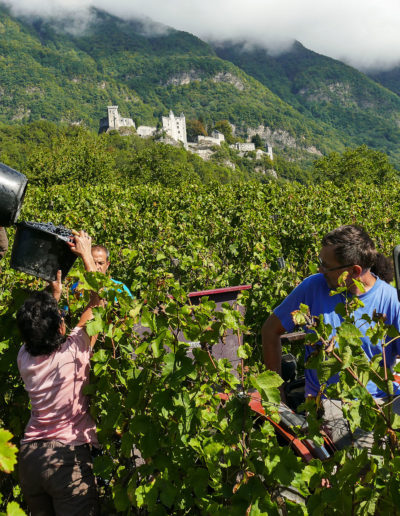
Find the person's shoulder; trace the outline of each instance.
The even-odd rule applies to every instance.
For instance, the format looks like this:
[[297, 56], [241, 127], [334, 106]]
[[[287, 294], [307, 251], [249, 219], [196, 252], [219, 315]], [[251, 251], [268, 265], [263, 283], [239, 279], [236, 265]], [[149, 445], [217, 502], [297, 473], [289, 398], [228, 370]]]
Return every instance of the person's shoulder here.
[[321, 273], [317, 273], [307, 277], [302, 281], [304, 282], [308, 282], [318, 284], [325, 282], [325, 278], [323, 274]]
[[288, 305], [292, 303], [296, 304], [299, 302], [303, 303], [307, 303], [311, 299], [315, 297], [316, 292], [321, 290], [325, 286], [326, 289], [326, 282], [324, 276], [321, 274], [315, 274], [306, 278], [297, 285], [286, 298], [281, 305]]
[[23, 344], [20, 348], [17, 355], [17, 362], [19, 363], [26, 354], [27, 352], [25, 346], [25, 344]]
[[370, 304], [375, 307], [378, 311], [386, 314], [390, 323], [392, 317], [397, 320], [400, 309], [400, 304], [396, 290], [394, 287], [383, 280], [377, 278], [374, 288], [369, 291], [370, 297], [366, 296], [365, 302]]
[[88, 348], [90, 349], [90, 339], [84, 327], [77, 326], [69, 333], [64, 345], [67, 349], [70, 346], [76, 346], [80, 349], [85, 350]]
[[326, 281], [323, 274], [319, 273], [306, 277], [298, 286], [304, 288], [320, 288], [326, 286]]
[[115, 278], [111, 278], [112, 282], [121, 287], [121, 289], [127, 293], [130, 297], [134, 297], [133, 296], [131, 292], [127, 286], [122, 282], [114, 279]]
[[398, 300], [397, 291], [395, 287], [383, 280], [378, 277], [377, 276], [376, 283], [377, 291], [379, 291], [385, 295], [385, 296], [392, 297]]

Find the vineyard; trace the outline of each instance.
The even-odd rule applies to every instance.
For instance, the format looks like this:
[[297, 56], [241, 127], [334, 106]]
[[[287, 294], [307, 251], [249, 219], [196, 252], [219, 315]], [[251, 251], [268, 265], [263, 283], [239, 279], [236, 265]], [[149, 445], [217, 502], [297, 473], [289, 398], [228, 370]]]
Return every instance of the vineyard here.
[[[253, 416], [248, 406], [247, 392], [255, 388], [260, 393], [264, 410], [276, 421], [281, 379], [262, 365], [260, 331], [263, 321], [296, 284], [317, 270], [317, 256], [323, 234], [344, 223], [361, 223], [374, 239], [379, 251], [389, 255], [400, 240], [400, 184], [377, 186], [358, 183], [336, 186], [331, 183], [315, 186], [273, 182], [262, 184], [250, 183], [235, 184], [179, 185], [174, 189], [155, 185], [123, 186], [119, 184], [30, 186], [19, 220], [49, 222], [88, 231], [95, 242], [111, 249], [111, 277], [124, 282], [133, 292], [133, 299], [115, 290], [115, 284], [97, 272], [84, 274], [77, 264], [68, 278], [62, 302], [70, 306], [70, 329], [93, 289], [109, 300], [105, 308], [98, 308], [87, 329], [90, 334], [100, 333], [92, 361], [92, 379], [87, 394], [91, 394], [91, 411], [96, 421], [102, 452], [94, 459], [104, 514], [203, 515], [344, 514], [400, 514], [400, 450], [395, 431], [397, 418], [389, 413], [383, 424], [367, 397], [350, 423], [375, 430], [376, 443], [390, 433], [390, 444], [370, 454], [356, 449], [338, 452], [326, 461], [315, 459], [305, 465], [289, 446], [280, 446], [270, 422]], [[1, 264], [0, 287], [0, 425], [12, 433], [12, 443], [18, 446], [29, 416], [28, 398], [18, 374], [16, 358], [21, 342], [15, 326], [15, 314], [29, 290], [43, 288], [43, 282], [9, 268], [10, 251]], [[13, 452], [5, 462], [6, 436], [3, 432], [0, 444], [0, 485], [4, 514], [19, 515], [25, 506], [18, 483], [17, 468], [13, 469]], [[194, 351], [193, 360], [186, 355], [187, 344], [177, 338], [181, 331], [188, 340], [213, 345], [229, 330], [245, 341], [238, 349], [238, 374], [233, 374], [226, 360], [212, 361], [203, 346]], [[238, 300], [246, 308], [244, 320], [237, 309], [225, 304], [221, 312], [215, 312], [215, 302], [205, 299], [197, 306], [189, 304], [188, 292], [245, 284], [253, 285]], [[360, 347], [353, 335], [342, 334], [352, 352], [346, 358], [356, 371]], [[78, 299], [70, 295], [68, 286], [79, 278], [85, 295]], [[318, 416], [310, 409], [309, 432], [318, 440]], [[342, 380], [340, 386], [343, 396], [353, 396], [351, 380]], [[296, 492], [298, 497], [290, 500], [281, 495], [283, 487]], [[140, 336], [135, 330], [139, 321], [149, 330]], [[302, 356], [301, 344], [289, 349], [298, 357]], [[232, 393], [224, 403], [215, 392]], [[11, 247], [14, 229], [7, 230]]]

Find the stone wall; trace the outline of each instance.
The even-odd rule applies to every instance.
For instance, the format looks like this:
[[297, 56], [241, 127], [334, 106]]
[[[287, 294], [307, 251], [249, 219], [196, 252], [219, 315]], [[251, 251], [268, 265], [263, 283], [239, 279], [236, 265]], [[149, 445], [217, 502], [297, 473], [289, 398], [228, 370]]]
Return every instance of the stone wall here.
[[137, 129], [137, 134], [142, 137], [151, 137], [155, 135], [157, 131], [157, 129], [156, 127], [148, 126], [139, 126]]
[[234, 144], [229, 147], [237, 149], [240, 152], [248, 152], [255, 151], [255, 144], [253, 143], [246, 143], [238, 142]]
[[224, 141], [224, 137], [223, 139], [210, 136], [208, 136], [198, 135], [197, 140], [198, 140], [198, 144], [203, 144], [216, 145], [220, 146], [222, 141]]

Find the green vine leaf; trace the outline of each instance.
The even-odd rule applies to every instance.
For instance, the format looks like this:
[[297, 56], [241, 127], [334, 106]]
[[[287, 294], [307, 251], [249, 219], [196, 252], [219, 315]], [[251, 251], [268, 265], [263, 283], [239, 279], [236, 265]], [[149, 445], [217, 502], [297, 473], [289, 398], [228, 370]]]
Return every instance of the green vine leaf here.
[[263, 400], [268, 403], [277, 406], [280, 402], [280, 393], [278, 387], [282, 385], [283, 381], [281, 377], [276, 373], [272, 371], [266, 371], [255, 377], [250, 378], [251, 383], [260, 393]]
[[17, 461], [17, 454], [18, 450], [16, 446], [12, 443], [10, 441], [13, 436], [9, 431], [4, 429], [0, 429], [0, 468], [2, 472], [8, 473], [12, 472]]

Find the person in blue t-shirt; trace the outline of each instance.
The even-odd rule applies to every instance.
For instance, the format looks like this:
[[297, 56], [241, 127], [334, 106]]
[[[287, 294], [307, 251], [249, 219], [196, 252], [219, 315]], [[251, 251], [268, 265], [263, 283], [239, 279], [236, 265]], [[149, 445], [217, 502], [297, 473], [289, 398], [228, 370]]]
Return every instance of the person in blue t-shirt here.
[[[96, 245], [92, 247], [92, 254], [96, 267], [97, 271], [105, 274], [109, 268], [110, 264], [110, 255], [109, 251], [105, 246], [101, 245]], [[128, 287], [123, 283], [112, 278], [110, 279], [118, 286], [117, 291], [120, 292], [124, 291], [131, 297], [133, 297]], [[72, 285], [71, 290], [74, 291], [77, 289], [79, 282], [77, 282]]]
[[[374, 345], [366, 335], [368, 325], [360, 319], [363, 314], [368, 314], [371, 318], [374, 311], [387, 315], [386, 324], [393, 324], [398, 330], [400, 323], [400, 305], [395, 288], [388, 283], [394, 278], [390, 261], [377, 251], [373, 242], [367, 233], [358, 225], [344, 225], [330, 232], [323, 239], [319, 259], [319, 273], [307, 278], [291, 292], [289, 296], [279, 305], [265, 322], [262, 328], [262, 338], [264, 362], [268, 369], [281, 373], [281, 347], [280, 336], [287, 332], [292, 332], [295, 328], [291, 313], [299, 308], [300, 304], [308, 305], [312, 316], [323, 315], [325, 323], [330, 324], [334, 330], [341, 325], [341, 317], [334, 311], [337, 304], [344, 301], [344, 295], [338, 294], [330, 297], [330, 291], [338, 288], [338, 278], [347, 270], [346, 285], [350, 294], [357, 296], [361, 299], [364, 305], [355, 312], [356, 323], [363, 335], [362, 347], [369, 360], [378, 353], [382, 353], [382, 344]], [[361, 441], [357, 442], [357, 437], [350, 434], [347, 423], [342, 417], [341, 403], [329, 400], [322, 400], [326, 423], [338, 448], [350, 445], [354, 437], [356, 446], [363, 446], [362, 441], [366, 433], [360, 430]], [[315, 369], [305, 369], [305, 396], [316, 397], [321, 389]], [[386, 358], [388, 366], [392, 367], [400, 350], [400, 344], [397, 340], [386, 347]], [[367, 389], [374, 398], [383, 398], [387, 395], [372, 382], [368, 382]], [[364, 292], [360, 291], [353, 279], [363, 284]], [[306, 360], [312, 351], [311, 346], [306, 346]], [[332, 383], [339, 380], [336, 375], [327, 382]], [[398, 404], [394, 403], [394, 411], [398, 411]], [[372, 443], [368, 437], [366, 447]]]

